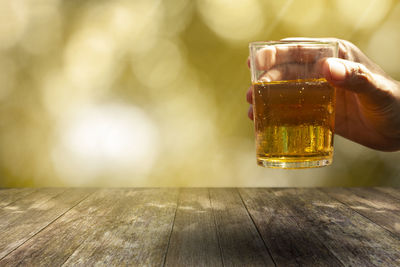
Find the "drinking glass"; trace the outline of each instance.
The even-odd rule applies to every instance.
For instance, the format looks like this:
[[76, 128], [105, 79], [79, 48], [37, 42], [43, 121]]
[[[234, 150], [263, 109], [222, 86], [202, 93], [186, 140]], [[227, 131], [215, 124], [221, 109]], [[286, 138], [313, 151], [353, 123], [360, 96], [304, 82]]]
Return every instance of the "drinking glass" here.
[[250, 43], [250, 62], [253, 96], [253, 108], [255, 131], [257, 162], [260, 166], [278, 168], [306, 168], [326, 166], [332, 164], [335, 118], [335, 88], [331, 86], [323, 76], [322, 71], [323, 62], [327, 57], [338, 57], [338, 42], [322, 41], [272, 41]]

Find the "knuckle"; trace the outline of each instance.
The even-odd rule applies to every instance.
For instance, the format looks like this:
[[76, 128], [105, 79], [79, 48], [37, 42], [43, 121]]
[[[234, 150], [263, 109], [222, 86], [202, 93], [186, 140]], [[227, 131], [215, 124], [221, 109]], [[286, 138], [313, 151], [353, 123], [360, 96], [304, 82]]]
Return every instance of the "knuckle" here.
[[344, 59], [348, 60], [352, 60], [351, 45], [352, 45], [349, 41], [342, 39], [331, 37], [325, 39], [333, 42], [334, 41], [338, 43], [339, 54], [338, 57]]
[[373, 77], [369, 70], [362, 64], [358, 63], [354, 63], [354, 64], [350, 71], [350, 77], [352, 81], [358, 84], [372, 83]]
[[246, 98], [247, 102], [251, 104], [253, 99], [252, 98], [252, 92], [250, 91], [248, 91], [246, 95]]
[[353, 60], [352, 51], [351, 53], [352, 49], [350, 44], [351, 43], [345, 40], [341, 40], [340, 38], [339, 43], [339, 51], [340, 55], [339, 56], [344, 59], [352, 61]]
[[341, 39], [340, 39], [342, 43], [349, 47], [355, 47], [355, 45], [351, 42], [347, 40]]
[[342, 42], [345, 47], [346, 57], [348, 57], [344, 59], [350, 60], [356, 62], [360, 62], [360, 54], [362, 54], [361, 50], [354, 44], [352, 42], [345, 40], [342, 41]]

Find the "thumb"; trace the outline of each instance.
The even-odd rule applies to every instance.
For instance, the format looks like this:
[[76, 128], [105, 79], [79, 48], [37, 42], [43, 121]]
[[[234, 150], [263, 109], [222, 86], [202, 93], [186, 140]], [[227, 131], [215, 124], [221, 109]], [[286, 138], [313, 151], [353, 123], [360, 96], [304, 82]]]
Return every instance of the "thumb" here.
[[322, 65], [322, 71], [324, 76], [333, 86], [352, 91], [356, 93], [370, 93], [374, 91], [378, 88], [376, 83], [378, 82], [374, 79], [374, 75], [362, 64], [351, 61], [346, 60], [337, 58], [327, 58]]

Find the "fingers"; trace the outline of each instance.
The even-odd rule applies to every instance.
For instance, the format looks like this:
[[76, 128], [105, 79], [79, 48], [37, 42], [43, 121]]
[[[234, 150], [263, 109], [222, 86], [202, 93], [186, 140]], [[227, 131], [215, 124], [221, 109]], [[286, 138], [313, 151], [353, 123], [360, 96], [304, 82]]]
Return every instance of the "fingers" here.
[[267, 47], [258, 51], [257, 52], [255, 58], [255, 65], [257, 70], [269, 70], [274, 64], [275, 66], [277, 56], [277, 52], [275, 47]]
[[253, 112], [253, 107], [251, 104], [248, 110], [248, 116], [252, 121], [254, 119]]
[[[330, 48], [317, 47], [313, 46], [308, 46], [306, 42], [303, 44], [294, 44], [290, 46], [273, 46], [267, 47], [258, 51], [255, 57], [255, 67], [259, 70], [263, 70], [267, 71], [276, 65], [288, 63], [306, 63], [313, 62], [324, 57], [334, 57], [334, 49]], [[359, 50], [357, 47], [348, 41], [335, 38], [316, 38], [293, 37], [281, 39], [281, 41], [292, 41], [305, 42], [309, 41], [318, 42], [338, 42], [338, 57], [352, 61], [359, 61], [357, 57], [351, 51]], [[250, 59], [248, 59], [247, 63], [250, 68]]]
[[331, 57], [335, 56], [335, 50], [330, 47], [319, 47], [314, 45], [310, 46], [306, 44], [294, 44], [292, 45], [278, 46], [280, 45], [266, 47], [257, 51], [255, 58], [255, 66], [257, 70], [262, 70], [267, 71], [273, 67], [277, 65], [288, 63], [301, 63], [303, 64], [315, 62], [323, 57]]
[[312, 41], [333, 42], [337, 42], [338, 44], [338, 57], [343, 59], [354, 60], [352, 57], [351, 53], [349, 53], [350, 50], [357, 49], [355, 45], [348, 41], [336, 38], [326, 37], [328, 38], [319, 38], [299, 37], [291, 37], [287, 38], [281, 39], [281, 41]]
[[247, 102], [251, 105], [250, 106], [248, 110], [248, 116], [252, 121], [253, 119], [253, 107], [252, 102], [253, 104], [252, 91], [252, 87], [250, 86], [246, 94], [246, 98]]
[[[363, 64], [336, 58], [327, 58], [324, 63], [322, 69], [323, 74], [328, 81], [335, 87], [356, 93], [358, 100], [361, 104], [363, 112], [370, 114], [371, 118], [376, 114], [380, 114], [388, 110], [392, 110], [395, 100], [395, 96], [398, 92], [398, 86], [394, 81], [383, 76], [372, 72]], [[378, 109], [380, 112], [376, 113]]]
[[314, 79], [322, 77], [320, 63], [320, 61], [318, 61], [313, 64], [305, 65], [303, 64], [293, 63], [278, 65], [264, 73], [258, 79], [263, 82], [267, 82], [285, 80], [311, 79], [312, 78]]
[[367, 93], [371, 92], [376, 91], [379, 86], [377, 81], [372, 73], [362, 64], [358, 63], [337, 58], [329, 58], [324, 61], [322, 68], [322, 72], [325, 78], [333, 85], [340, 88], [352, 91], [356, 93]]
[[249, 104], [252, 104], [253, 102], [252, 91], [252, 87], [250, 86], [246, 94], [246, 99]]

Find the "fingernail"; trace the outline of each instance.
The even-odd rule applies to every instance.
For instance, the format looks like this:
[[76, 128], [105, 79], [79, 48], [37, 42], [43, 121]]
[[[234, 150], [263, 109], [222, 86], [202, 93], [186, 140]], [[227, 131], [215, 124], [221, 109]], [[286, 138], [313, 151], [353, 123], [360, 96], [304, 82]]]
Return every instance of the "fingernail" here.
[[346, 68], [344, 64], [339, 61], [335, 59], [328, 59], [329, 69], [331, 77], [333, 80], [340, 81], [344, 80], [346, 77]]
[[258, 51], [256, 55], [256, 68], [259, 70], [268, 70], [275, 64], [276, 58], [276, 51], [274, 47], [267, 47]]
[[271, 82], [271, 78], [267, 76], [264, 76], [260, 78], [260, 81], [265, 82]]

